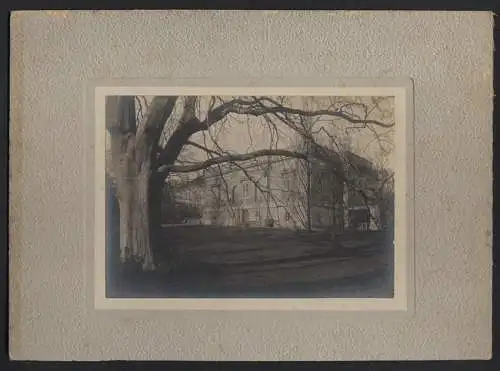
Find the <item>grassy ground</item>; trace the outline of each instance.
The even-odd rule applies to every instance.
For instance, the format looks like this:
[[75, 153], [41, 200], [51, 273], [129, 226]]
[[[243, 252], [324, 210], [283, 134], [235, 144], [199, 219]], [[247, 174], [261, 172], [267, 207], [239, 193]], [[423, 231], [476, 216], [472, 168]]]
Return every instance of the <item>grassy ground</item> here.
[[392, 297], [393, 287], [392, 263], [393, 255], [391, 238], [384, 233], [378, 232], [351, 233], [340, 236], [333, 241], [330, 236], [317, 232], [298, 232], [282, 229], [252, 228], [230, 228], [198, 226], [164, 228], [164, 251], [175, 251], [175, 270], [168, 264], [167, 257], [159, 255], [160, 265], [158, 271], [150, 274], [120, 278], [121, 285], [117, 285], [109, 292], [110, 296], [129, 297]]

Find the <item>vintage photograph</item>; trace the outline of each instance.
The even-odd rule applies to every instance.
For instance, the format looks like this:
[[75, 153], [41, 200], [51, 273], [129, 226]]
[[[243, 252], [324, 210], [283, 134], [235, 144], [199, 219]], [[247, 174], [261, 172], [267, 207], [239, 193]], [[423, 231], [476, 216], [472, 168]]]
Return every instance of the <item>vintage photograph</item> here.
[[106, 249], [105, 276], [107, 298], [392, 298], [394, 294], [395, 148], [395, 98], [391, 96], [324, 96], [106, 95], [105, 100], [105, 165]]

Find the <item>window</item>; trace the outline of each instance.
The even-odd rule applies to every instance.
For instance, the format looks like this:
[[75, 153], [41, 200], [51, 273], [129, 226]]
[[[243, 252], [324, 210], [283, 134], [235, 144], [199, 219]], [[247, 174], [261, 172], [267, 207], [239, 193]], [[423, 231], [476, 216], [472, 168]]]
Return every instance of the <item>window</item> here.
[[236, 186], [233, 186], [231, 191], [230, 198], [229, 202], [232, 204], [234, 204], [236, 200]]
[[269, 177], [271, 174], [272, 169], [272, 165], [273, 164], [269, 163], [265, 166], [263, 173], [264, 177]]
[[290, 191], [291, 188], [290, 183], [290, 178], [288, 173], [286, 174], [284, 174], [284, 179], [283, 177], [284, 183], [284, 188], [286, 191]]
[[218, 193], [220, 191], [221, 185], [220, 181], [217, 181], [212, 184], [212, 190], [216, 193]]
[[289, 170], [287, 171], [283, 171], [281, 175], [282, 175], [283, 181], [284, 190], [288, 191], [292, 191], [293, 185], [292, 183], [294, 172]]
[[323, 192], [327, 192], [328, 188], [328, 176], [326, 172], [322, 171], [319, 174], [319, 180], [318, 178], [319, 184], [320, 192], [325, 193]]
[[211, 192], [214, 200], [217, 202], [219, 202], [221, 197], [221, 188], [219, 183], [214, 183], [211, 188]]
[[295, 194], [297, 192], [295, 180], [295, 172], [292, 170], [286, 170], [281, 173], [281, 174], [283, 181], [282, 193], [283, 199], [284, 200], [290, 199], [294, 193]]
[[256, 209], [258, 210], [255, 210], [254, 214], [254, 218], [256, 221], [260, 221], [261, 216], [260, 213], [260, 209]]
[[285, 215], [285, 221], [287, 221], [287, 222], [291, 220], [291, 215], [288, 210], [287, 212], [286, 210]]
[[323, 223], [322, 213], [318, 211], [316, 214], [317, 224], [322, 225]]
[[254, 201], [257, 202], [259, 198], [258, 195], [259, 197], [259, 189], [257, 185], [258, 184], [255, 184], [254, 191]]
[[246, 182], [245, 181], [242, 185], [243, 191], [243, 197], [244, 199], [248, 198], [249, 192], [249, 184]]

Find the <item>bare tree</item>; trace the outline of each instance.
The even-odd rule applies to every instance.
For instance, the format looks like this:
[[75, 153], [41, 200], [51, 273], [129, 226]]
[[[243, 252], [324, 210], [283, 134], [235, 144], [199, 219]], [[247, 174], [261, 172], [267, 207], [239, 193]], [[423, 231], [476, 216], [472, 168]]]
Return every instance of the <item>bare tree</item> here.
[[[369, 108], [363, 106], [364, 115], [359, 115], [353, 107], [358, 104], [334, 104], [324, 107], [295, 108], [283, 97], [233, 97], [226, 99], [212, 96], [208, 105], [202, 114], [199, 97], [155, 96], [149, 103], [131, 96], [107, 97], [106, 106], [108, 117], [106, 125], [111, 137], [111, 154], [110, 169], [116, 186], [120, 212], [120, 255], [122, 262], [134, 262], [140, 264], [144, 270], [155, 269], [155, 250], [161, 242], [161, 195], [166, 179], [173, 174], [190, 173], [227, 163], [235, 164], [260, 158], [291, 157], [307, 160], [309, 156], [300, 151], [272, 147], [265, 149], [251, 150], [245, 153], [237, 153], [207, 149], [211, 153], [204, 161], [181, 162], [182, 155], [193, 142], [189, 139], [195, 134], [212, 130], [230, 117], [265, 117], [271, 136], [280, 134], [276, 122], [305, 137], [314, 139], [311, 129], [306, 129], [303, 124], [307, 119], [322, 118], [329, 127], [340, 126], [338, 122], [347, 123], [350, 128], [371, 130], [375, 127], [389, 129], [394, 126], [394, 122], [373, 119], [369, 113]], [[180, 106], [180, 113], [175, 112]]]

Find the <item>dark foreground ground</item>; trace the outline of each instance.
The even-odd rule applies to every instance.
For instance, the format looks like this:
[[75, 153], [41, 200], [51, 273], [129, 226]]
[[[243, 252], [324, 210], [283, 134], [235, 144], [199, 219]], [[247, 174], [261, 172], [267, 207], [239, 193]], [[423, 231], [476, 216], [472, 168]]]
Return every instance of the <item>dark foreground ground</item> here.
[[175, 247], [177, 264], [173, 270], [166, 262], [160, 265], [156, 272], [141, 274], [134, 273], [120, 274], [118, 269], [110, 269], [108, 277], [107, 297], [262, 297], [329, 297], [348, 298], [393, 297], [393, 249], [392, 238], [385, 232], [359, 232], [342, 235], [335, 244], [327, 237], [318, 233], [299, 232], [275, 229], [251, 229], [198, 226], [164, 227], [165, 247]]

